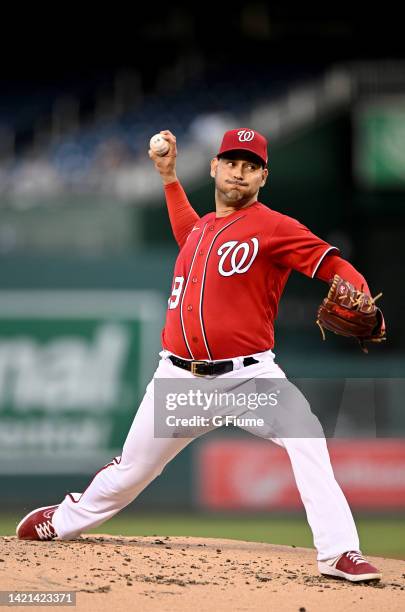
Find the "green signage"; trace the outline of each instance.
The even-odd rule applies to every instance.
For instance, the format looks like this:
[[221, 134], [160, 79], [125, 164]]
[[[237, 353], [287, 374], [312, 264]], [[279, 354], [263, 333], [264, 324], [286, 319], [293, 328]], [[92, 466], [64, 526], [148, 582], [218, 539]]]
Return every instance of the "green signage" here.
[[383, 98], [363, 106], [355, 114], [355, 131], [354, 154], [355, 172], [358, 181], [364, 186], [374, 188], [405, 188], [405, 98], [397, 99]]
[[147, 384], [157, 364], [164, 310], [164, 300], [159, 292], [143, 291], [14, 291], [0, 293], [0, 474], [55, 473], [88, 473], [120, 453], [121, 447]]

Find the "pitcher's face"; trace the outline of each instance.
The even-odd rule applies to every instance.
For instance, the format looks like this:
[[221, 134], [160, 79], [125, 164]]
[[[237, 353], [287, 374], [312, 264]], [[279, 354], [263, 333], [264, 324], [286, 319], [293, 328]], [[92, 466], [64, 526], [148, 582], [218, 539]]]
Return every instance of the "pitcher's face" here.
[[260, 188], [264, 186], [268, 175], [268, 170], [265, 168], [253, 157], [243, 155], [239, 156], [224, 156], [214, 158], [211, 162], [211, 175], [215, 180], [216, 189], [220, 197], [231, 205], [237, 206], [239, 201], [243, 205], [254, 198], [258, 193]]

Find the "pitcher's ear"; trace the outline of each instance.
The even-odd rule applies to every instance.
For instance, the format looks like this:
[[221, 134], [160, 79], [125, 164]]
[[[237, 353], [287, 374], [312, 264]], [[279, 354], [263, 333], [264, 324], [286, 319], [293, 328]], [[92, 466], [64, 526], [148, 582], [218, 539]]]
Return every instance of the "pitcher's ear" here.
[[214, 178], [215, 178], [216, 174], [216, 171], [219, 161], [217, 157], [215, 157], [211, 160], [210, 167], [210, 176]]
[[267, 167], [262, 169], [262, 180], [261, 187], [263, 187], [266, 183], [269, 173], [269, 171]]

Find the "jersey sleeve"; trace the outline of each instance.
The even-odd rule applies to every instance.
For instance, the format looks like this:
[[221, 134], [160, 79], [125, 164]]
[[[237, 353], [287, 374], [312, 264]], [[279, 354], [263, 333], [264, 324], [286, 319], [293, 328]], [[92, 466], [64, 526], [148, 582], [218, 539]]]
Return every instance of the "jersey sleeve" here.
[[193, 227], [200, 217], [191, 206], [186, 194], [179, 181], [165, 185], [164, 189], [168, 212], [171, 225], [174, 236], [180, 248], [184, 246], [187, 238]]
[[270, 241], [270, 256], [277, 264], [297, 271], [312, 278], [314, 277], [325, 256], [331, 252], [339, 252], [338, 248], [331, 245], [314, 234], [305, 226], [295, 219], [284, 215], [282, 219], [278, 224], [274, 233]]
[[354, 267], [351, 263], [332, 252], [333, 253], [323, 259], [316, 273], [316, 278], [329, 283], [333, 280], [334, 275], [337, 274], [342, 278], [350, 282], [357, 289], [371, 295], [367, 282], [363, 275], [357, 270]]

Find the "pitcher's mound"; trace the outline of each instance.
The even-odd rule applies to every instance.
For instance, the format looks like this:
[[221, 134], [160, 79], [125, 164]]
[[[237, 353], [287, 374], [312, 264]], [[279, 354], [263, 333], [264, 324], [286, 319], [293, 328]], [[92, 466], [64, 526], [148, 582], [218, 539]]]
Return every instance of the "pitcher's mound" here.
[[14, 537], [0, 538], [0, 591], [76, 591], [76, 610], [91, 612], [130, 610], [179, 612], [272, 610], [277, 611], [328, 611], [405, 611], [405, 562], [398, 560], [370, 557], [370, 561], [383, 571], [383, 580], [375, 583], [352, 583], [318, 575], [315, 550], [242, 541], [185, 537], [129, 537], [97, 535], [84, 537], [71, 541], [33, 542], [19, 541]]

